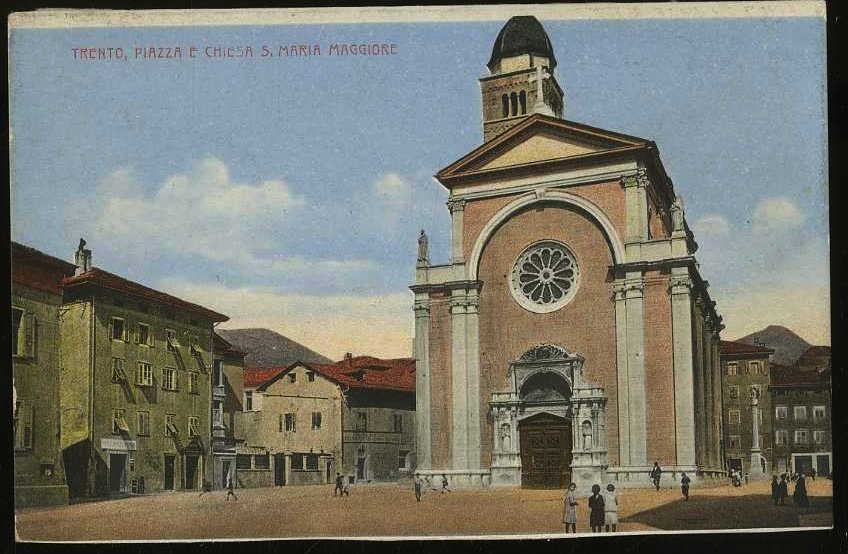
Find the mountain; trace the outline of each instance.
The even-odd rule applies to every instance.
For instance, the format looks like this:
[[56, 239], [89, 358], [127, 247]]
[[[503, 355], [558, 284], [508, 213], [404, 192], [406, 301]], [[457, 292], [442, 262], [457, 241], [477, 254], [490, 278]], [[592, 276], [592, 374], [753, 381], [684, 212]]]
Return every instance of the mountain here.
[[245, 360], [245, 367], [276, 367], [287, 366], [296, 361], [316, 363], [333, 363], [330, 359], [288, 338], [268, 329], [257, 328], [255, 329], [219, 329], [215, 331], [238, 349], [247, 353]]
[[761, 343], [775, 351], [772, 358], [773, 362], [782, 365], [793, 365], [799, 358], [811, 345], [788, 328], [776, 325], [771, 325], [763, 329], [740, 338], [737, 342], [752, 344]]

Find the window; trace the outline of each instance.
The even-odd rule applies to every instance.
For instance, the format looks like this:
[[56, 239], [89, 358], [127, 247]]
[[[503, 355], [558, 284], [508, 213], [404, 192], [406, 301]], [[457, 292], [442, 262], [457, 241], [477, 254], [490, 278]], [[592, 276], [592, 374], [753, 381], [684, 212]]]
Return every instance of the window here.
[[728, 424], [740, 424], [740, 411], [736, 409], [731, 409], [728, 413]]
[[149, 412], [145, 411], [137, 411], [137, 434], [141, 436], [147, 436], [150, 434], [149, 425]]
[[29, 401], [17, 401], [15, 407], [14, 419], [15, 433], [15, 450], [30, 450], [33, 446], [33, 404]]
[[251, 391], [245, 391], [244, 395], [245, 397], [244, 407], [245, 411], [252, 411], [253, 409], [253, 392]]
[[818, 445], [823, 444], [824, 444], [825, 440], [825, 431], [821, 430], [815, 430], [817, 431], [813, 431], [813, 442]]
[[162, 388], [166, 390], [177, 391], [177, 372], [175, 368], [167, 367], [163, 367], [163, 373]]
[[808, 444], [808, 430], [794, 430], [794, 444]]
[[739, 448], [740, 446], [740, 436], [738, 435], [729, 435], [729, 445], [728, 443], [729, 448]]
[[407, 458], [410, 451], [403, 450], [399, 450], [398, 455], [398, 469], [407, 469]]
[[403, 432], [403, 414], [394, 414], [393, 419], [393, 426], [394, 432]]
[[775, 433], [775, 445], [779, 446], [788, 445], [788, 431], [784, 430], [776, 430]]
[[807, 406], [795, 406], [793, 410], [793, 415], [795, 420], [803, 421], [807, 419]]
[[134, 471], [135, 469], [135, 458], [134, 456], [130, 456], [128, 460], [129, 462], [129, 469], [130, 471]]
[[264, 470], [270, 469], [270, 458], [269, 454], [262, 454], [258, 455], [254, 455], [254, 469], [266, 469]]
[[177, 338], [177, 334], [175, 330], [171, 329], [166, 329], [165, 333], [166, 335], [166, 348], [168, 352], [173, 352], [177, 354], [180, 344]]
[[826, 415], [825, 406], [813, 406], [813, 419], [820, 422], [825, 419]]
[[526, 92], [522, 89], [519, 94], [520, 113], [522, 114], [526, 114]]
[[166, 414], [165, 427], [165, 436], [168, 437], [176, 436], [179, 434], [176, 425], [176, 414]]
[[319, 456], [316, 454], [310, 454], [305, 455], [306, 467], [306, 471], [317, 471], [319, 463]]
[[127, 331], [125, 322], [122, 318], [112, 317], [109, 321], [109, 335], [112, 340], [127, 342]]
[[140, 386], [152, 386], [153, 382], [153, 378], [152, 365], [147, 362], [139, 361], [137, 365], [136, 378], [136, 384]]
[[788, 408], [785, 406], [776, 406], [775, 411], [775, 416], [777, 420], [786, 420], [788, 417]]
[[236, 468], [239, 469], [248, 470], [252, 468], [251, 464], [252, 456], [248, 454], [236, 454]]
[[125, 372], [125, 360], [121, 358], [113, 357], [112, 360], [112, 365], [111, 380], [113, 383], [124, 382], [128, 382], [127, 376]]
[[727, 365], [727, 375], [730, 376], [734, 376], [738, 374], [738, 363], [736, 362], [728, 362]]
[[189, 394], [199, 394], [199, 377], [198, 373], [194, 372], [189, 372], [188, 377], [189, 375]]
[[288, 376], [291, 383], [295, 383], [296, 381], [296, 376], [297, 378], [296, 372], [292, 371]]
[[213, 404], [213, 409], [212, 413], [213, 421], [213, 425], [218, 426], [223, 426], [223, 402], [219, 401], [215, 401]]
[[509, 99], [508, 95], [504, 94], [503, 94], [501, 98], [502, 102], [502, 117], [505, 118], [509, 116]]
[[189, 336], [190, 356], [202, 356], [203, 349], [201, 347], [197, 336]]
[[312, 430], [317, 430], [321, 428], [322, 416], [321, 412], [312, 412], [312, 424], [311, 426]]
[[112, 428], [112, 433], [114, 434], [129, 433], [129, 428], [126, 422], [125, 417], [125, 410], [121, 409], [113, 409]]
[[518, 113], [518, 100], [517, 95], [515, 92], [511, 92], [513, 93], [510, 93], [510, 97], [511, 115], [515, 117]]
[[739, 387], [736, 385], [733, 385], [729, 386], [729, 398], [732, 399], [737, 399], [739, 396]]
[[762, 373], [762, 369], [761, 362], [757, 361], [752, 361], [750, 362], [749, 363], [749, 373], [752, 374], [758, 374]]
[[307, 371], [306, 374], [309, 382], [314, 382], [315, 378], [315, 373], [312, 371]]
[[136, 340], [137, 344], [145, 346], [153, 346], [153, 335], [150, 331], [149, 325], [142, 323], [138, 323], [137, 326], [136, 336]]
[[364, 412], [357, 412], [355, 422], [355, 430], [367, 430], [367, 414]]
[[24, 310], [17, 308], [12, 308], [12, 332], [13, 342], [12, 347], [14, 356], [22, 356], [25, 350], [23, 346], [24, 342], [22, 338], [24, 328], [23, 323], [24, 317]]
[[303, 470], [305, 467], [305, 454], [298, 454], [296, 453], [291, 455], [291, 466], [292, 470]]
[[548, 240], [535, 243], [525, 248], [514, 263], [511, 271], [510, 288], [513, 299], [524, 308], [535, 313], [550, 313], [563, 307], [573, 299], [579, 284], [579, 269], [576, 263], [576, 258], [567, 246], [559, 242]]
[[188, 427], [189, 437], [200, 437], [201, 435], [199, 427], [199, 418], [195, 416], [188, 416]]
[[285, 413], [284, 416], [284, 430], [287, 432], [296, 432], [296, 413]]

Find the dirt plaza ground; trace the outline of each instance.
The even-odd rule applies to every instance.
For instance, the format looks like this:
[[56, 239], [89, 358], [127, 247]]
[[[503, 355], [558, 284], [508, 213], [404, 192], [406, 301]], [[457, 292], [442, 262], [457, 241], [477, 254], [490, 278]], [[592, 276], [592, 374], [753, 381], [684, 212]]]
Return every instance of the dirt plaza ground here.
[[[320, 537], [561, 534], [562, 530], [562, 491], [525, 489], [456, 491], [444, 494], [429, 491], [418, 504], [410, 487], [395, 485], [365, 485], [354, 487], [349, 497], [333, 498], [332, 486], [288, 487], [237, 490], [238, 501], [225, 501], [226, 491], [166, 493], [59, 507], [21, 510], [16, 514], [19, 540], [54, 541], [240, 538]], [[759, 482], [736, 488], [728, 486], [692, 490], [691, 501], [684, 502], [677, 487], [655, 490], [631, 490], [620, 493], [620, 531], [737, 529], [767, 527], [819, 527], [832, 525], [832, 482], [823, 478], [809, 483], [810, 507], [798, 509], [791, 505], [773, 506], [768, 482]], [[584, 498], [578, 509], [578, 532], [588, 532], [588, 512]]]

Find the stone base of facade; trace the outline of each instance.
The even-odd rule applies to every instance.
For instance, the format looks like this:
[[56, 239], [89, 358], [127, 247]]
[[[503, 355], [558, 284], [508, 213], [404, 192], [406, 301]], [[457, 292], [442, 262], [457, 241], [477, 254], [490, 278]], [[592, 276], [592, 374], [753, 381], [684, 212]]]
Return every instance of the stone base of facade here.
[[491, 468], [491, 473], [490, 482], [492, 487], [519, 487], [521, 484], [521, 471], [520, 466], [512, 465], [497, 466], [493, 465]]
[[576, 493], [581, 496], [587, 496], [591, 494], [592, 486], [596, 484], [601, 486], [602, 491], [605, 490], [606, 483], [610, 482], [606, 470], [603, 466], [593, 465], [576, 465], [572, 464], [571, 468], [572, 472], [572, 481], [576, 486]]
[[68, 485], [36, 485], [34, 486], [19, 486], [15, 487], [15, 507], [20, 508], [42, 506], [67, 505], [69, 501]]
[[442, 475], [446, 476], [448, 480], [448, 487], [452, 489], [474, 489], [487, 488], [491, 486], [491, 471], [486, 469], [468, 469], [464, 470], [444, 469], [416, 469], [415, 474], [421, 476], [422, 480], [430, 476], [430, 486], [437, 489], [442, 489]]

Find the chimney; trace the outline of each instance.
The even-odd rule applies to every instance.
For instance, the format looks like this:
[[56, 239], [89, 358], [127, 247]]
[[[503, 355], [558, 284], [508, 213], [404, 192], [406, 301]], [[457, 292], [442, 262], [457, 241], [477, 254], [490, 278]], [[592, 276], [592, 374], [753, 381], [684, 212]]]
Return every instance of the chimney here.
[[352, 353], [348, 352], [347, 352], [344, 357], [345, 364], [349, 367], [352, 365]]
[[92, 253], [90, 249], [85, 249], [86, 241], [81, 237], [78, 248], [74, 256], [74, 262], [77, 267], [75, 271], [75, 275], [79, 275], [90, 270], [92, 266]]

